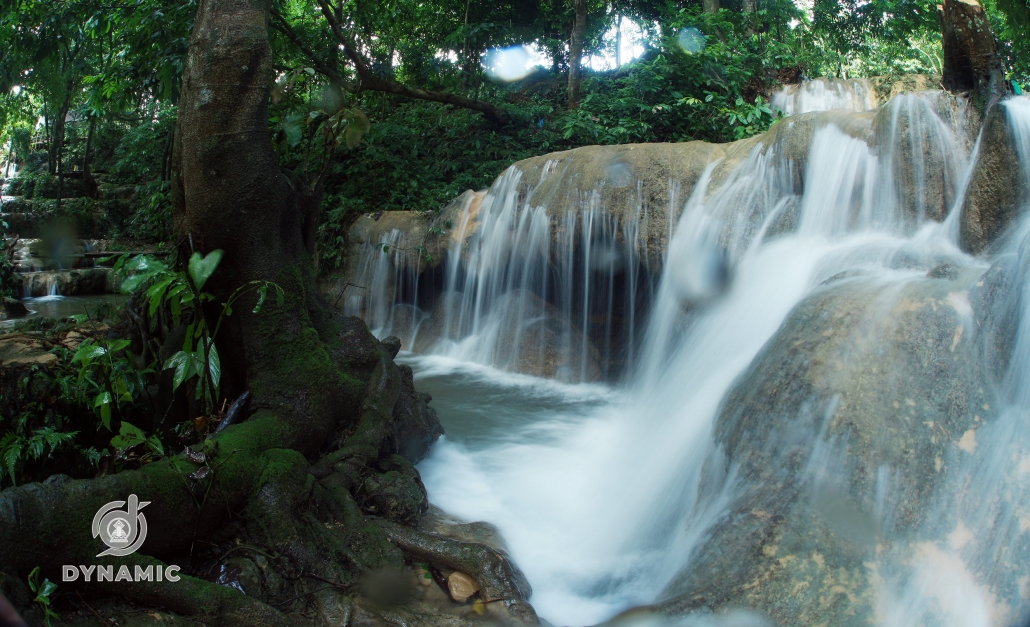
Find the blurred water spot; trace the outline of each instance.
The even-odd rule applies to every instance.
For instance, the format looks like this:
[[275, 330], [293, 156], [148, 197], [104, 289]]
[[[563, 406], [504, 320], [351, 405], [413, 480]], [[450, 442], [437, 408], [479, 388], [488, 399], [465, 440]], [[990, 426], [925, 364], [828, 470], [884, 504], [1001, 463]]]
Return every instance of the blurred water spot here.
[[718, 235], [721, 226], [720, 222], [709, 220], [699, 220], [689, 232], [685, 230], [676, 246], [670, 249], [668, 276], [672, 286], [684, 304], [693, 305], [705, 303], [723, 294], [728, 288], [732, 278], [728, 250], [720, 243]]
[[486, 51], [484, 62], [484, 66], [488, 75], [492, 78], [507, 82], [519, 81], [531, 73], [531, 56], [529, 50], [523, 45], [504, 48], [497, 48]]
[[706, 45], [706, 37], [696, 28], [692, 27], [688, 27], [681, 30], [677, 38], [680, 46], [686, 53], [694, 54], [702, 51]]
[[627, 164], [620, 162], [616, 162], [611, 164], [606, 168], [605, 179], [610, 185], [621, 188], [630, 185], [633, 181], [633, 176], [631, 170]]

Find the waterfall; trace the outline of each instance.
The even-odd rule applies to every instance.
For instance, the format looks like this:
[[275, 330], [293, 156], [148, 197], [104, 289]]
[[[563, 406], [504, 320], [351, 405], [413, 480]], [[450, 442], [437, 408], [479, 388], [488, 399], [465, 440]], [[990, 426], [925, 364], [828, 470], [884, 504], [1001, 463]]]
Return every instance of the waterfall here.
[[[488, 191], [464, 195], [432, 220], [413, 214], [369, 218], [344, 298], [346, 312], [364, 316], [377, 336], [400, 335], [421, 386], [436, 385], [468, 406], [488, 407], [463, 419], [440, 412], [448, 433], [419, 468], [433, 502], [459, 517], [495, 523], [534, 587], [533, 603], [552, 624], [593, 624], [630, 607], [653, 604], [669, 614], [749, 605], [784, 623], [887, 626], [1018, 625], [1029, 619], [1030, 504], [1030, 315], [1030, 211], [988, 257], [971, 257], [958, 246], [963, 206], [984, 140], [971, 133], [976, 117], [962, 101], [939, 91], [898, 95], [878, 108], [871, 84], [822, 80], [785, 90], [777, 105], [794, 113], [762, 136], [723, 146], [700, 144], [584, 148], [519, 162], [501, 174]], [[1015, 151], [1030, 190], [1030, 99], [1012, 98], [1002, 104]], [[433, 388], [434, 404], [448, 402]]]
[[785, 86], [772, 96], [771, 106], [789, 116], [802, 113], [840, 109], [863, 111], [875, 109], [878, 104], [875, 87], [870, 81], [863, 79], [842, 80], [830, 78], [820, 78], [792, 85]]
[[[430, 272], [409, 235], [395, 228], [368, 242], [344, 305], [346, 313], [363, 316], [377, 335], [395, 334], [415, 350], [571, 382], [610, 379], [635, 360], [644, 316], [654, 284], [645, 267], [648, 251], [641, 225], [651, 218], [638, 181], [634, 204], [622, 215], [614, 215], [603, 206], [596, 191], [580, 192], [561, 218], [552, 217], [546, 205], [532, 204], [534, 186], [526, 183], [524, 171], [514, 167], [504, 171], [484, 197], [470, 196], [464, 203], [451, 232], [445, 261]], [[427, 285], [442, 280], [441, 293], [426, 297]], [[549, 162], [543, 169], [539, 183], [554, 173], [557, 162]]]

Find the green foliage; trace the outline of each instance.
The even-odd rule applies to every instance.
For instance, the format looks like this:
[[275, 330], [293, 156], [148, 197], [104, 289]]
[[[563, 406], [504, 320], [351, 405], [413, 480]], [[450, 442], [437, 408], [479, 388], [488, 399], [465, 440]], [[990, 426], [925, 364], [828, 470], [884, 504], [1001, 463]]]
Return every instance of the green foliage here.
[[29, 435], [21, 435], [15, 432], [8, 432], [0, 438], [0, 480], [6, 475], [13, 485], [17, 485], [17, 472], [22, 463], [28, 460], [37, 460], [46, 459], [60, 448], [73, 441], [78, 432], [58, 432], [52, 427], [44, 427], [33, 432]]
[[145, 394], [146, 387], [144, 376], [150, 374], [148, 370], [139, 371], [134, 365], [132, 357], [125, 352], [131, 342], [127, 340], [110, 340], [96, 343], [91, 339], [87, 339], [80, 346], [72, 358], [71, 363], [80, 365], [74, 387], [66, 384], [66, 393], [78, 395], [84, 394], [91, 397], [91, 403], [99, 415], [103, 427], [110, 431], [113, 417], [121, 419], [124, 414], [126, 405], [133, 405]]
[[121, 453], [139, 446], [145, 445], [147, 452], [139, 461], [144, 462], [164, 457], [165, 453], [163, 445], [156, 435], [147, 437], [143, 431], [127, 422], [122, 421], [119, 433], [111, 439], [112, 446]]
[[202, 290], [221, 262], [223, 251], [215, 250], [205, 256], [195, 252], [189, 259], [186, 272], [174, 270], [153, 256], [143, 255], [132, 257], [124, 255], [115, 263], [114, 271], [125, 276], [121, 285], [122, 292], [130, 294], [146, 286], [145, 294], [152, 323], [157, 324], [155, 315], [162, 306], [168, 306], [176, 326], [184, 319], [188, 321], [183, 347], [163, 363], [163, 369], [174, 369], [172, 391], [195, 379], [195, 398], [203, 402], [205, 414], [213, 411], [219, 398], [222, 367], [215, 341], [224, 319], [232, 315], [234, 305], [247, 294], [256, 293], [257, 301], [252, 311], [257, 314], [265, 304], [269, 289], [273, 290], [278, 304], [283, 304], [284, 292], [276, 283], [264, 281], [252, 281], [238, 287], [222, 305], [213, 328], [209, 327], [203, 311], [203, 303], [215, 301], [214, 295]]
[[43, 614], [46, 625], [50, 627], [52, 619], [60, 619], [58, 614], [51, 609], [51, 598], [58, 586], [45, 577], [42, 582], [39, 581], [40, 569], [37, 565], [30, 573], [27, 580], [30, 591], [36, 595], [32, 602], [38, 605]]

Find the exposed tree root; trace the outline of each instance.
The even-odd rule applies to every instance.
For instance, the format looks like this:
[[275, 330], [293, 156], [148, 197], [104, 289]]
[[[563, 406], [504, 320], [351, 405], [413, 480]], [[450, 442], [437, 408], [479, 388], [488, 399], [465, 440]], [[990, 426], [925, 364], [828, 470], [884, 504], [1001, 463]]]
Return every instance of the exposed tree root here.
[[384, 520], [376, 520], [377, 525], [385, 532], [387, 537], [407, 554], [419, 560], [439, 564], [465, 573], [473, 577], [480, 585], [488, 600], [502, 600], [512, 616], [528, 624], [537, 624], [539, 620], [528, 599], [532, 592], [528, 581], [518, 567], [502, 553], [483, 544], [462, 542], [426, 533]]

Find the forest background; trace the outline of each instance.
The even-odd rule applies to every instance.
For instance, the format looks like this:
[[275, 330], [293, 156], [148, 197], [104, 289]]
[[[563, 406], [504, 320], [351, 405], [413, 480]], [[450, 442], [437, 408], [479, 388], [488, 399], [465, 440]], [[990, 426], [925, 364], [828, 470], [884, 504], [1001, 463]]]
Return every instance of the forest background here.
[[[789, 0], [511, 0], [476, 4], [472, 0], [386, 1], [281, 0], [272, 4], [270, 35], [277, 83], [271, 93], [269, 128], [279, 164], [303, 196], [321, 200], [304, 220], [315, 245], [318, 273], [330, 275], [344, 264], [347, 228], [359, 214], [406, 209], [430, 215], [466, 189], [482, 189], [515, 160], [585, 145], [643, 142], [732, 141], [764, 132], [781, 116], [769, 103], [777, 89], [812, 77], [867, 78], [886, 89], [904, 75], [922, 74], [932, 86], [942, 72], [941, 28], [935, 3], [928, 0], [815, 0], [810, 5]], [[0, 296], [19, 296], [13, 245], [23, 230], [106, 241], [106, 250], [148, 250], [161, 255], [174, 249], [173, 184], [181, 79], [197, 5], [196, 0], [6, 0], [0, 21], [0, 177], [8, 177], [0, 222]], [[58, 394], [40, 394], [29, 375], [14, 377], [0, 398], [0, 488], [41, 479], [59, 470], [78, 478], [103, 473], [112, 447], [120, 461], [126, 448], [139, 448], [138, 464], [163, 455], [171, 433], [144, 445], [148, 437], [131, 425], [148, 423], [147, 381], [159, 373], [145, 351], [136, 361], [65, 354], [58, 373], [42, 377]], [[1025, 0], [985, 0], [984, 7], [998, 38], [1011, 89], [1020, 91], [1030, 78], [1030, 7]], [[180, 373], [191, 387], [214, 357], [208, 353]], [[168, 271], [168, 294], [191, 294], [185, 273]], [[35, 319], [20, 323], [16, 331], [68, 332]], [[211, 413], [199, 405], [190, 409], [190, 418]], [[166, 294], [146, 298], [168, 307]]]
[[[272, 45], [280, 80], [272, 99], [271, 128], [282, 167], [319, 179], [325, 190], [318, 227], [320, 265], [325, 272], [341, 266], [345, 230], [357, 214], [386, 210], [433, 211], [466, 189], [484, 189], [501, 170], [519, 159], [589, 144], [738, 140], [764, 131], [777, 120], [768, 98], [780, 85], [814, 77], [876, 77], [885, 85], [904, 74], [941, 74], [941, 26], [932, 0], [811, 1], [771, 0], [508, 0], [486, 3], [469, 0], [316, 2], [312, 0], [280, 0], [273, 10]], [[150, 243], [164, 242], [172, 233], [169, 187], [180, 78], [196, 8], [196, 1], [8, 0], [0, 18], [0, 143], [2, 159], [20, 164], [23, 177], [11, 194], [38, 199], [34, 213], [57, 212], [84, 230]], [[987, 0], [985, 4], [1016, 90], [1030, 78], [1030, 10], [1025, 0]], [[351, 130], [330, 148], [322, 139], [329, 128]], [[344, 46], [336, 35], [345, 30], [354, 35], [353, 45]], [[520, 71], [527, 57], [539, 64], [530, 71]], [[504, 70], [505, 63], [518, 65], [514, 77]]]

